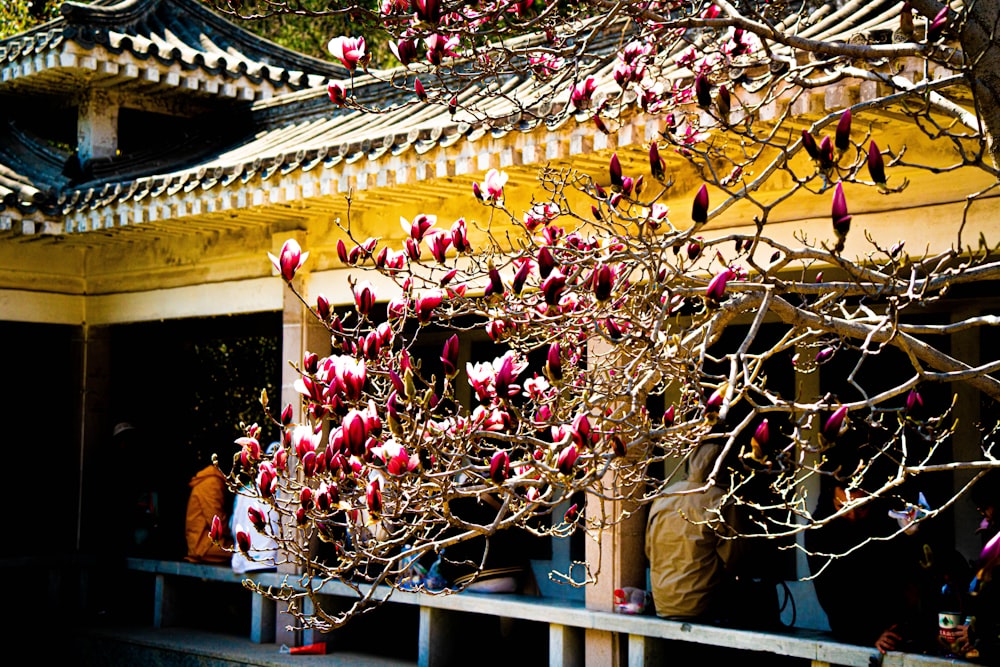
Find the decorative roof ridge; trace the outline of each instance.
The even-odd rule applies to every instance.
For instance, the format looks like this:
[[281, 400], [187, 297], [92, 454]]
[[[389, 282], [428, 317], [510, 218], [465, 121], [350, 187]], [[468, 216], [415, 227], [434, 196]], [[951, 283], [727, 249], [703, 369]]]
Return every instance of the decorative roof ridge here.
[[347, 70], [340, 64], [305, 55], [279, 45], [247, 30], [236, 23], [228, 20], [195, 0], [120, 0], [116, 2], [105, 1], [92, 4], [83, 4], [71, 1], [64, 2], [60, 9], [65, 23], [69, 25], [116, 29], [132, 26], [153, 15], [163, 7], [172, 13], [180, 10], [186, 22], [193, 21], [201, 25], [207, 25], [230, 36], [241, 47], [257, 52], [248, 56], [258, 60], [260, 55], [273, 60], [262, 64], [274, 64], [287, 68], [298, 69], [306, 73], [319, 74], [332, 78], [340, 78], [348, 75]]

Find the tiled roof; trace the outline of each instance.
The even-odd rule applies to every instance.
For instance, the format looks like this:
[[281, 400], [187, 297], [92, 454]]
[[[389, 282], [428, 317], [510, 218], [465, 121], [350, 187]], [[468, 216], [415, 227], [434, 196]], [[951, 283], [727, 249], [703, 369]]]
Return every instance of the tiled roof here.
[[[196, 0], [99, 0], [91, 4], [67, 2], [61, 6], [62, 17], [25, 33], [0, 41], [0, 78], [5, 86], [18, 79], [36, 79], [47, 70], [88, 66], [90, 58], [96, 71], [101, 63], [114, 63], [115, 74], [123, 73], [120, 68], [131, 66], [137, 75], [147, 64], [165, 72], [174, 65], [183, 73], [194, 73], [202, 79], [220, 75], [226, 82], [281, 92], [319, 85], [328, 78], [340, 78], [346, 73], [342, 65], [305, 56], [279, 46], [252, 34], [212, 12]], [[49, 78], [37, 81], [37, 87], [58, 85]], [[157, 77], [167, 86], [169, 76]], [[214, 86], [216, 93], [224, 86]], [[33, 86], [29, 80], [22, 85]]]
[[[469, 106], [494, 118], [509, 114], [502, 123], [486, 123], [461, 110], [452, 116], [445, 107], [420, 103], [412, 93], [412, 74], [403, 69], [356, 77], [353, 91], [359, 100], [384, 108], [379, 115], [334, 107], [321, 87], [256, 102], [250, 113], [247, 134], [214, 144], [179, 147], [169, 155], [158, 157], [160, 169], [150, 162], [135, 161], [78, 186], [70, 186], [56, 171], [45, 172], [23, 160], [9, 176], [0, 170], [0, 193], [8, 206], [15, 191], [22, 208], [36, 206], [42, 200], [50, 213], [65, 216], [65, 232], [79, 232], [151, 220], [162, 214], [139, 211], [161, 199], [170, 215], [194, 215], [220, 205], [239, 208], [265, 195], [247, 192], [244, 183], [266, 190], [269, 181], [280, 198], [295, 199], [408, 182], [479, 171], [492, 166], [542, 162], [556, 155], [583, 155], [610, 143], [592, 128], [590, 113], [562, 114], [545, 127], [537, 116], [519, 113], [513, 99], [524, 105], [540, 100], [551, 110], [565, 109], [565, 97], [548, 99], [545, 85], [530, 77], [512, 78], [505, 84], [506, 99], [473, 91]], [[864, 39], [888, 43], [898, 22], [899, 6], [895, 0], [854, 0], [798, 31], [801, 36], [818, 39]], [[494, 155], [483, 155], [481, 140], [505, 142], [511, 147], [519, 140], [503, 140], [504, 135], [538, 133], [546, 134], [545, 145], [520, 146], [516, 157], [507, 149], [497, 157], [497, 143], [490, 144]], [[649, 123], [629, 121], [631, 135], [614, 138], [618, 145], [641, 144], [656, 137], [658, 119], [650, 116]], [[613, 80], [614, 54], [612, 35], [595, 72], [600, 86], [617, 89]], [[22, 136], [0, 152], [0, 163], [10, 164], [12, 150], [27, 154], [43, 151]], [[767, 84], [770, 72], [748, 67], [743, 84], [748, 95]], [[836, 108], [858, 99], [857, 84], [849, 95], [829, 96], [817, 108]], [[435, 149], [447, 149], [456, 159], [449, 164], [425, 160], [423, 156]], [[689, 78], [690, 72], [668, 60], [663, 69], [663, 78]], [[815, 94], [798, 99], [803, 111], [816, 111]], [[634, 97], [623, 109], [623, 120], [635, 110]], [[146, 6], [156, 0], [133, 0], [128, 7]], [[173, 0], [171, 7], [187, 6], [190, 0]], [[17, 173], [37, 173], [37, 177], [17, 179]], [[297, 179], [306, 184], [289, 185]]]

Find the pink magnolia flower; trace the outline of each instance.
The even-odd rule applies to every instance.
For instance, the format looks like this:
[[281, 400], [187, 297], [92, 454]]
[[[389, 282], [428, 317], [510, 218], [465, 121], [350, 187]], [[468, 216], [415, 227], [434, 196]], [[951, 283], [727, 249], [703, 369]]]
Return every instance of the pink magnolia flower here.
[[330, 40], [328, 44], [328, 50], [335, 57], [340, 60], [346, 69], [353, 73], [358, 65], [366, 66], [370, 56], [368, 54], [366, 50], [366, 44], [363, 37], [352, 37], [340, 36]]
[[453, 35], [447, 38], [439, 34], [434, 33], [425, 39], [428, 60], [435, 66], [440, 65], [444, 57], [456, 57], [458, 54], [457, 50], [460, 40], [459, 35]]
[[500, 201], [503, 197], [503, 188], [508, 179], [507, 174], [491, 168], [486, 174], [480, 188], [484, 195], [484, 199], [490, 201]]
[[433, 229], [436, 223], [436, 216], [425, 214], [418, 214], [411, 222], [400, 216], [400, 224], [404, 232], [409, 235], [410, 239], [419, 242]]
[[411, 39], [400, 39], [398, 42], [394, 41], [389, 42], [390, 51], [395, 55], [402, 65], [407, 66], [417, 57], [417, 49], [416, 42]]
[[416, 308], [418, 320], [421, 324], [428, 324], [434, 309], [441, 305], [443, 301], [443, 295], [440, 289], [434, 289], [429, 291], [425, 294], [416, 298]]
[[294, 277], [296, 272], [304, 264], [308, 257], [309, 252], [302, 252], [300, 245], [295, 239], [288, 239], [283, 244], [278, 257], [268, 252], [268, 257], [275, 268], [280, 273], [284, 280], [291, 281]]
[[424, 236], [424, 241], [430, 250], [432, 255], [437, 262], [443, 264], [446, 260], [448, 248], [452, 245], [452, 240], [450, 235], [442, 231], [438, 231]]
[[596, 79], [592, 76], [588, 76], [585, 80], [578, 83], [573, 87], [570, 96], [570, 100], [574, 107], [580, 110], [588, 108], [596, 88]]

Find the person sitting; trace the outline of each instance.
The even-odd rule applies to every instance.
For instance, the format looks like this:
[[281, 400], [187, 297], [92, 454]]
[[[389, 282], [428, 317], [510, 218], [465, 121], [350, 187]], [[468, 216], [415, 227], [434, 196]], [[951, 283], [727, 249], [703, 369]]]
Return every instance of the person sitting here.
[[[275, 538], [280, 534], [280, 520], [276, 513], [265, 501], [256, 499], [248, 481], [235, 495], [232, 516], [230, 520], [230, 534], [235, 537], [239, 531], [245, 531], [250, 539], [250, 547], [245, 553], [240, 549], [234, 549], [231, 558], [231, 568], [238, 574], [271, 570], [276, 570], [279, 545]], [[261, 511], [267, 519], [267, 523], [263, 528], [263, 532], [254, 526], [249, 515], [250, 507], [255, 507]], [[272, 442], [265, 453], [272, 457], [279, 447], [279, 442]]]
[[231, 544], [220, 545], [213, 542], [209, 534], [214, 516], [218, 516], [225, 526], [228, 521], [226, 494], [226, 484], [224, 475], [214, 464], [210, 463], [196, 472], [189, 483], [191, 490], [186, 510], [185, 533], [187, 545], [185, 560], [189, 562], [214, 564], [229, 563], [232, 557], [227, 547]]
[[827, 524], [808, 530], [805, 543], [818, 601], [826, 614], [833, 636], [841, 641], [875, 647], [882, 653], [893, 651], [922, 652], [933, 648], [937, 623], [935, 602], [943, 584], [948, 581], [967, 582], [967, 567], [957, 551], [947, 546], [934, 529], [922, 522], [903, 529], [892, 517], [896, 515], [881, 498], [870, 498], [866, 491], [835, 479], [827, 479], [814, 516], [818, 520], [830, 519]]
[[976, 575], [969, 587], [967, 621], [957, 628], [957, 641], [965, 658], [987, 665], [1000, 665], [1000, 517], [997, 513], [997, 508], [1000, 503], [1000, 471], [991, 471], [977, 482], [971, 494], [982, 519], [977, 532], [982, 536], [984, 545], [978, 559]]
[[742, 540], [731, 539], [735, 534], [734, 515], [729, 507], [720, 507], [726, 492], [716, 484], [707, 485], [707, 479], [721, 451], [718, 445], [702, 444], [691, 454], [687, 478], [669, 486], [664, 497], [659, 498], [652, 504], [647, 522], [645, 551], [649, 561], [653, 603], [657, 615], [667, 619], [725, 623], [731, 611], [729, 600], [741, 556], [746, 551]]

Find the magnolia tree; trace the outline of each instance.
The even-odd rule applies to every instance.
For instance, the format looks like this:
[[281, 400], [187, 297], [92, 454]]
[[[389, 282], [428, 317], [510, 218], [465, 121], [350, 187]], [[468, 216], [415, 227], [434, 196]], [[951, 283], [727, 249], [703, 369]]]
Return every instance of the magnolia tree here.
[[[972, 478], [998, 465], [989, 431], [977, 455], [959, 458], [951, 452], [953, 388], [962, 383], [992, 402], [1000, 399], [996, 360], [971, 366], [938, 344], [950, 334], [998, 324], [990, 315], [937, 324], [910, 316], [970, 285], [1000, 277], [988, 240], [969, 247], [962, 237], [969, 213], [995, 187], [998, 121], [996, 3], [975, 2], [955, 11], [932, 0], [833, 5], [757, 2], [451, 2], [447, 0], [387, 0], [380, 5], [331, 6], [387, 31], [400, 68], [368, 72], [369, 49], [362, 35], [336, 37], [329, 48], [351, 74], [328, 88], [333, 106], [381, 113], [370, 91], [397, 88], [403, 104], [438, 105], [468, 122], [506, 127], [532, 117], [553, 121], [568, 115], [602, 133], [632, 114], [646, 114], [663, 128], [640, 163], [611, 154], [600, 174], [566, 168], [542, 168], [526, 210], [512, 210], [506, 173], [492, 169], [467, 195], [478, 211], [451, 223], [428, 211], [404, 222], [403, 242], [357, 237], [346, 219], [337, 254], [352, 269], [353, 309], [337, 312], [322, 295], [302, 300], [330, 332], [332, 347], [296, 361], [301, 406], [270, 410], [282, 433], [280, 450], [262, 455], [257, 424], [246, 429], [231, 477], [234, 489], [249, 481], [259, 501], [235, 534], [237, 549], [250, 549], [250, 531], [270, 531], [266, 512], [282, 516], [279, 543], [312, 589], [331, 579], [351, 585], [359, 596], [349, 610], [301, 612], [302, 586], [261, 592], [292, 603], [304, 624], [323, 629], [338, 626], [400, 587], [441, 588], [409, 577], [414, 558], [447, 558], [450, 546], [511, 529], [559, 537], [581, 530], [594, 536], [664, 493], [688, 454], [706, 442], [721, 445], [712, 478], [728, 490], [726, 502], [744, 507], [755, 519], [744, 536], [780, 540], [822, 524], [807, 489], [826, 476], [870, 494], [844, 507], [886, 498], [909, 521], [924, 521], [955, 501], [966, 485], [926, 506], [904, 491], [907, 482], [966, 468]], [[893, 171], [940, 173], [961, 167], [986, 174], [990, 186], [969, 195], [964, 216], [936, 224], [954, 226], [951, 246], [920, 252], [903, 240], [853, 228], [849, 193], [868, 191], [905, 200], [907, 181]], [[821, 199], [830, 219], [825, 233], [785, 238], [769, 233], [769, 225], [793, 197]], [[866, 99], [805, 122], [793, 112], [797, 100], [818, 88], [853, 82], [871, 84]], [[877, 130], [886, 116], [912, 136], [937, 144], [946, 163], [912, 160]], [[692, 168], [703, 183], [682, 210], [666, 208], [674, 172]], [[459, 363], [469, 328], [485, 331], [498, 350], [493, 361]], [[290, 240], [272, 261], [290, 287], [309, 254]], [[736, 203], [753, 211], [738, 232], [715, 233], [711, 222]], [[461, 499], [493, 499], [492, 521], [474, 521], [456, 509]], [[590, 583], [599, 571], [584, 568], [585, 575], [552, 574], [572, 586]], [[368, 272], [388, 277], [397, 289], [380, 295]], [[809, 393], [801, 380], [818, 370], [823, 379]], [[428, 359], [424, 338], [446, 334]]]

